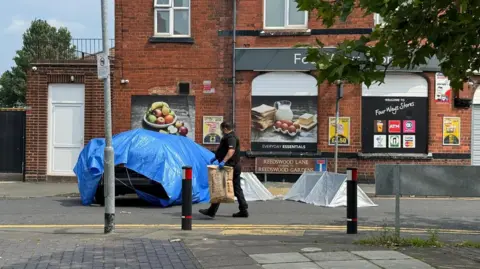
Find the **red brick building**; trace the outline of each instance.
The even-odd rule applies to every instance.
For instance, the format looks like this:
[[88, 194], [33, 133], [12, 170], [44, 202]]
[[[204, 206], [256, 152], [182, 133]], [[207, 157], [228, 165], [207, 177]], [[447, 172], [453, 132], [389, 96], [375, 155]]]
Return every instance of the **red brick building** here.
[[[345, 22], [327, 30], [314, 15], [297, 11], [292, 0], [249, 0], [233, 2], [214, 0], [195, 1], [183, 0], [141, 0], [135, 1], [117, 0], [115, 4], [115, 60], [113, 82], [113, 132], [117, 133], [135, 128], [155, 129], [157, 122], [149, 122], [144, 113], [153, 102], [164, 101], [175, 111], [174, 118], [188, 128], [190, 137], [199, 143], [207, 142], [203, 134], [204, 116], [221, 116], [236, 123], [236, 132], [240, 136], [244, 171], [255, 171], [255, 158], [262, 157], [268, 158], [327, 159], [329, 170], [333, 170], [333, 157], [334, 147], [331, 143], [330, 118], [335, 116], [336, 86], [324, 83], [317, 86], [314, 77], [314, 66], [304, 60], [305, 50], [291, 47], [300, 43], [313, 43], [318, 39], [332, 48], [341, 40], [357, 38], [370, 32], [374, 25], [374, 16], [365, 16], [358, 10]], [[344, 171], [346, 167], [358, 167], [360, 176], [373, 179], [376, 163], [389, 163], [470, 164], [470, 139], [471, 109], [454, 107], [454, 99], [441, 87], [442, 77], [435, 78], [440, 69], [433, 59], [428, 65], [413, 71], [401, 70], [389, 72], [386, 85], [369, 89], [358, 85], [345, 85], [343, 98], [340, 102], [342, 144], [339, 148], [339, 171]], [[27, 99], [32, 110], [27, 119], [33, 122], [27, 129], [27, 178], [43, 179], [47, 173], [47, 138], [42, 135], [48, 132], [46, 89], [50, 83], [59, 82], [81, 73], [73, 79], [85, 84], [85, 144], [92, 137], [103, 135], [101, 81], [95, 80], [95, 66], [86, 65], [79, 68], [45, 66], [30, 75]], [[280, 119], [296, 122], [294, 129], [278, 131], [275, 125]], [[469, 89], [461, 93], [462, 98], [473, 98]], [[165, 131], [175, 133], [178, 129]], [[204, 145], [213, 149], [215, 145]]]

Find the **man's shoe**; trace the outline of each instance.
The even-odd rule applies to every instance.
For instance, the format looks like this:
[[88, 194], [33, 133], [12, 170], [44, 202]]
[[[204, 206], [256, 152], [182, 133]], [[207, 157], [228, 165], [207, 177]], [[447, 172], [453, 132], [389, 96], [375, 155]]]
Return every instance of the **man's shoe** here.
[[214, 214], [210, 211], [207, 209], [200, 209], [199, 212], [200, 213], [206, 216], [213, 218], [215, 217], [215, 214]]
[[249, 216], [249, 215], [248, 211], [241, 211], [232, 215], [233, 218], [248, 218]]

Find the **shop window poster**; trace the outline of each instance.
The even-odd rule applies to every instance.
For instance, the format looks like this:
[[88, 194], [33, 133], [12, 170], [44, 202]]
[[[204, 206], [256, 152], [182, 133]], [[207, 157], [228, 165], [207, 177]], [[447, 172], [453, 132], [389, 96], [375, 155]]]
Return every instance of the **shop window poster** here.
[[[338, 124], [337, 133], [338, 131], [338, 145], [341, 146], [349, 146], [351, 141], [349, 140], [351, 139], [350, 132], [350, 117], [339, 117]], [[330, 146], [334, 146], [336, 138], [335, 133], [335, 117], [329, 117], [328, 134], [329, 139], [328, 143]]]
[[131, 98], [131, 128], [134, 129], [141, 128], [166, 134], [186, 136], [193, 140], [195, 139], [195, 100], [194, 96], [180, 95], [171, 96], [161, 95], [133, 95]]
[[460, 145], [460, 123], [461, 121], [459, 117], [444, 117], [443, 120], [443, 145], [448, 146], [456, 146]]
[[436, 73], [435, 76], [435, 102], [438, 103], [443, 103], [447, 104], [451, 102], [452, 92], [452, 91], [448, 77], [447, 77], [441, 73]]
[[252, 103], [251, 118], [252, 122], [251, 133], [251, 146], [254, 151], [294, 151], [299, 152], [308, 151], [313, 152], [317, 151], [317, 138], [318, 134], [317, 127], [317, 96], [252, 96]]
[[426, 153], [428, 142], [428, 98], [424, 97], [387, 97], [362, 97], [362, 151], [365, 153]]
[[204, 116], [203, 119], [203, 144], [219, 144], [222, 137], [222, 133], [221, 128], [220, 126], [223, 121], [223, 116]]

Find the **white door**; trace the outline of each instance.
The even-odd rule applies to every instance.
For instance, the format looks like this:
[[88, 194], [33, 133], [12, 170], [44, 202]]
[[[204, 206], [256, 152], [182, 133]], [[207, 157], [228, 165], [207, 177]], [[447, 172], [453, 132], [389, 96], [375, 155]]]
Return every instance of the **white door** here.
[[73, 169], [78, 159], [79, 154], [84, 146], [84, 111], [85, 89], [84, 84], [49, 84], [49, 111], [48, 115], [49, 119], [48, 124], [48, 175], [73, 176]]

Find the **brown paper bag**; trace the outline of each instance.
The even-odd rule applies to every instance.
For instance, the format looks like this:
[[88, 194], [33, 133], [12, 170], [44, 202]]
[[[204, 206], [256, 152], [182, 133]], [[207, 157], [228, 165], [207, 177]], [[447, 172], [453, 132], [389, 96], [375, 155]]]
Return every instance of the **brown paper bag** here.
[[208, 165], [209, 181], [210, 203], [234, 203], [235, 201], [234, 197], [233, 182], [233, 168], [231, 167], [225, 166], [224, 169], [218, 169], [218, 165]]

